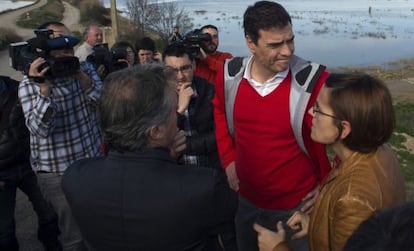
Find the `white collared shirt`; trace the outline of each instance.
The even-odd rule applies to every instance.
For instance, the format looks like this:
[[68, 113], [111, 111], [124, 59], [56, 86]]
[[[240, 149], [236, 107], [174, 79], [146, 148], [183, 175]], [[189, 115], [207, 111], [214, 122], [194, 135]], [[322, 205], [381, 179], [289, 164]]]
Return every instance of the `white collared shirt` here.
[[253, 61], [254, 56], [252, 54], [248, 60], [246, 68], [243, 76], [249, 83], [258, 93], [260, 95], [263, 97], [267, 95], [276, 89], [279, 85], [286, 77], [288, 75], [289, 69], [285, 70], [286, 71], [279, 72], [276, 74], [271, 78], [267, 80], [263, 83], [261, 83], [253, 79], [251, 75], [251, 65]]

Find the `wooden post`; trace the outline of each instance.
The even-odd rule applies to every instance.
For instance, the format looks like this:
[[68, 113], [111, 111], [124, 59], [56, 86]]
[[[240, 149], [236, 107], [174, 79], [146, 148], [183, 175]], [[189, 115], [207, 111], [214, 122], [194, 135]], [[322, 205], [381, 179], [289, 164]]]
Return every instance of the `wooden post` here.
[[118, 37], [118, 24], [117, 13], [116, 4], [116, 0], [111, 0], [111, 15], [112, 31], [112, 35], [113, 41], [117, 41]]

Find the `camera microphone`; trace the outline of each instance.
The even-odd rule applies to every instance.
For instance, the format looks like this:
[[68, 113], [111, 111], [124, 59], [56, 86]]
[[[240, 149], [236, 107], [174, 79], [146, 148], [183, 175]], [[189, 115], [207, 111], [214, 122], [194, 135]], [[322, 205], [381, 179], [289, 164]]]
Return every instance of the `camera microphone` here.
[[79, 43], [79, 39], [77, 37], [71, 36], [60, 36], [58, 37], [50, 39], [47, 39], [47, 44], [48, 50], [53, 50], [68, 49], [72, 48], [77, 44]]

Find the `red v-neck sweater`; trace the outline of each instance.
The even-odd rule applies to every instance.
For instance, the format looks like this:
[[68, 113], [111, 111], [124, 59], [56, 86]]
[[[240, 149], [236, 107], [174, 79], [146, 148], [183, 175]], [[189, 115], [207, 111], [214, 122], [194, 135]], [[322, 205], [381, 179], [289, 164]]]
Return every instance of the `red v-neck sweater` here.
[[272, 209], [290, 209], [296, 206], [315, 185], [316, 180], [314, 168], [310, 160], [300, 149], [296, 141], [290, 121], [289, 103], [290, 83], [290, 75], [271, 93], [263, 97], [243, 78], [238, 91], [234, 107], [235, 147], [237, 174], [240, 181], [240, 194], [258, 207]]

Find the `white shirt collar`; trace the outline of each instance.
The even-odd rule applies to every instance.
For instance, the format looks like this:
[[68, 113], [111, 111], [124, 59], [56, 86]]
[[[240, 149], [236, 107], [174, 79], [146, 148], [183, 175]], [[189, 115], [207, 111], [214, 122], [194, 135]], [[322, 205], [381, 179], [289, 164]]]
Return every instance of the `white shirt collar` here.
[[253, 79], [251, 75], [251, 66], [253, 62], [255, 56], [251, 55], [248, 60], [245, 71], [244, 72], [243, 78], [245, 78], [249, 83], [262, 97], [267, 95], [277, 88], [281, 82], [285, 79], [288, 74], [289, 70], [289, 68], [284, 71], [276, 73], [273, 77], [267, 80], [263, 83], [261, 83]]

